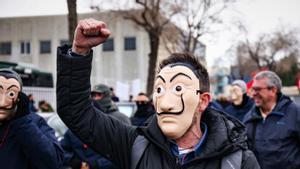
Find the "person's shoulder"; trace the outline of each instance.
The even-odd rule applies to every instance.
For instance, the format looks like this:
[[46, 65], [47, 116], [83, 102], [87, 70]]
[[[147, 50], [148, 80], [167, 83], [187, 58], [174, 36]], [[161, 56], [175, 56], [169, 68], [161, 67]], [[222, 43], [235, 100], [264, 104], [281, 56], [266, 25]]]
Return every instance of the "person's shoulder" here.
[[260, 169], [259, 163], [258, 162], [253, 152], [252, 151], [247, 149], [248, 150], [244, 150], [242, 154], [242, 167], [240, 168], [245, 169]]
[[45, 119], [39, 115], [35, 113], [29, 113], [27, 116], [27, 118], [31, 119], [31, 120], [36, 122], [41, 121], [45, 121]]
[[111, 113], [110, 113], [112, 117], [113, 117], [120, 121], [125, 123], [130, 124], [130, 120], [129, 117], [128, 117], [124, 114], [117, 110], [115, 111]]
[[30, 119], [31, 123], [33, 123], [33, 124], [38, 126], [39, 127], [45, 127], [45, 126], [49, 127], [49, 125], [47, 123], [46, 119], [45, 119], [39, 115], [35, 113], [31, 113], [27, 115], [27, 118]]

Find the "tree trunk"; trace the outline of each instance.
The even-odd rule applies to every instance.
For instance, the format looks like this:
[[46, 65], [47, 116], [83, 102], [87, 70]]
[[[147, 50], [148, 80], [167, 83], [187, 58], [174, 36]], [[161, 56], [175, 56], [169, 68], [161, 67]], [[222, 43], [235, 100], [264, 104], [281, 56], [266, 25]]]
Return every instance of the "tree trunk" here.
[[152, 94], [153, 90], [154, 83], [156, 70], [156, 66], [158, 54], [159, 42], [159, 35], [158, 37], [157, 33], [153, 33], [149, 32], [148, 35], [149, 35], [150, 45], [150, 52], [148, 56], [149, 56], [148, 65], [148, 69], [147, 86], [147, 94], [150, 95]]
[[74, 34], [77, 24], [77, 17], [76, 0], [67, 0], [68, 10], [68, 26], [69, 42], [71, 43], [73, 42]]

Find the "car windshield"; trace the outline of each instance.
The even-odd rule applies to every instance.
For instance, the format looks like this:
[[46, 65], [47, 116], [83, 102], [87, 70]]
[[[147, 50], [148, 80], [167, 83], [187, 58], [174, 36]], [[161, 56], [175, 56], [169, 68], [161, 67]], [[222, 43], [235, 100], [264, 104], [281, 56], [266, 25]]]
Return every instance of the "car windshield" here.
[[136, 110], [136, 105], [135, 103], [127, 102], [122, 102], [120, 103], [116, 103], [116, 105], [117, 105], [120, 112], [124, 114], [128, 117], [134, 116], [133, 115]]

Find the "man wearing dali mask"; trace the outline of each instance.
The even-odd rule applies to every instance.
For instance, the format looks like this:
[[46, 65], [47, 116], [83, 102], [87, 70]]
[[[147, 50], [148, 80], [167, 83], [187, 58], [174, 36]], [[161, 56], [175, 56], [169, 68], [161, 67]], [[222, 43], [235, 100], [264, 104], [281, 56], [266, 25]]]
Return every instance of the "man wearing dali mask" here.
[[44, 119], [33, 113], [30, 113], [29, 106], [29, 99], [22, 91], [22, 81], [19, 75], [15, 72], [9, 69], [0, 69], [0, 168], [11, 169], [58, 169], [62, 164], [63, 151], [60, 147], [58, 142], [55, 137], [54, 132], [46, 123]]
[[193, 55], [178, 53], [173, 54], [161, 62], [159, 68], [154, 87], [153, 102], [156, 112], [150, 119], [147, 127], [137, 127], [125, 125], [99, 111], [93, 105], [90, 97], [90, 78], [93, 52], [91, 48], [104, 42], [109, 37], [110, 33], [105, 23], [92, 19], [81, 20], [76, 29], [72, 48], [65, 46], [58, 48], [57, 65], [58, 72], [57, 85], [58, 113], [68, 127], [80, 138], [97, 152], [109, 159], [121, 168], [128, 169], [167, 169], [184, 168], [227, 169], [231, 168], [254, 169], [260, 168], [254, 155], [247, 147], [245, 129], [241, 123], [222, 112], [215, 110], [208, 106], [211, 98], [209, 91], [209, 79], [207, 71]]

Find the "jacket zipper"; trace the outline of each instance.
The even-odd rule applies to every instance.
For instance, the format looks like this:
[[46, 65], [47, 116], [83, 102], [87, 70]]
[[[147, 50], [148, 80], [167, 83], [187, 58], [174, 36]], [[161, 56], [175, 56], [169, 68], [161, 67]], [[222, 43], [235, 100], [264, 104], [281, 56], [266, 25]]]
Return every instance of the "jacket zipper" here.
[[176, 169], [181, 169], [182, 168], [179, 162], [179, 158], [177, 157], [174, 158], [176, 159], [172, 158], [173, 160], [172, 159], [173, 163], [173, 168]]

